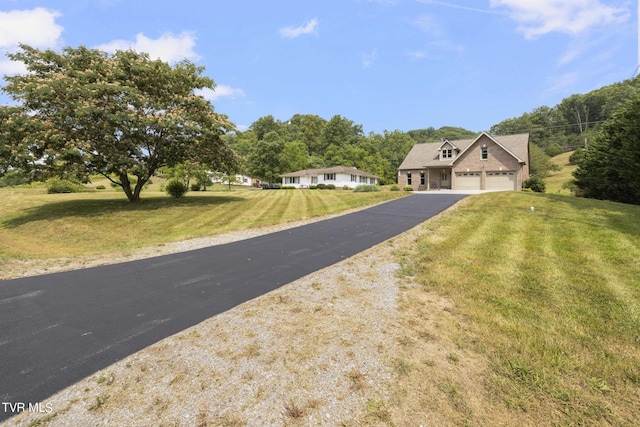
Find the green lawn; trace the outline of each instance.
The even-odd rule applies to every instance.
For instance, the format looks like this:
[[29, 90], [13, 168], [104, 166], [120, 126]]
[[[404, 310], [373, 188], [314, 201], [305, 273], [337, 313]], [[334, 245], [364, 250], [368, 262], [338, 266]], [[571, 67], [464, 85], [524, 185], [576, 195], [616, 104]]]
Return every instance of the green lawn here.
[[[467, 198], [458, 208], [430, 221], [412, 251], [403, 255], [406, 270], [415, 274], [424, 291], [437, 293], [453, 300], [456, 311], [465, 317], [470, 328], [457, 332], [459, 347], [480, 354], [489, 361], [489, 374], [483, 387], [488, 404], [493, 405], [492, 414], [477, 419], [461, 401], [466, 379], [457, 377], [459, 420], [477, 421], [482, 425], [638, 425], [640, 397], [640, 207], [568, 196], [525, 193], [490, 193]], [[419, 394], [420, 384], [430, 379], [416, 375], [413, 394]], [[468, 396], [469, 401], [480, 397]]]
[[570, 195], [571, 193], [568, 189], [563, 187], [567, 183], [573, 179], [572, 172], [578, 167], [574, 165], [569, 164], [569, 157], [574, 153], [572, 152], [567, 152], [551, 158], [551, 162], [557, 165], [561, 169], [558, 171], [551, 172], [550, 176], [545, 179], [546, 189], [546, 193], [553, 194], [561, 194]]
[[391, 192], [357, 193], [339, 190], [285, 190], [271, 191], [244, 189], [225, 191], [218, 187], [219, 191], [191, 192], [184, 198], [176, 199], [158, 191], [143, 191], [143, 201], [130, 203], [122, 193], [109, 188], [96, 192], [65, 194], [47, 194], [44, 187], [18, 187], [0, 189], [0, 260], [31, 259], [123, 252], [134, 252], [135, 248], [198, 237], [209, 236], [230, 231], [296, 221], [349, 210], [404, 196], [404, 192]]

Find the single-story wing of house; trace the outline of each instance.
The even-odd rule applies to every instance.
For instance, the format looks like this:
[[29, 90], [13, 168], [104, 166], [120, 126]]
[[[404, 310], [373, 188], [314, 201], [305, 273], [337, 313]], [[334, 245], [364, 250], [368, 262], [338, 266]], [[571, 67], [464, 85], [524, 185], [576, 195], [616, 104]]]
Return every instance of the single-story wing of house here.
[[302, 170], [281, 175], [283, 186], [293, 186], [297, 188], [307, 188], [321, 184], [327, 185], [332, 184], [339, 188], [347, 187], [352, 188], [365, 184], [378, 184], [380, 177], [364, 171], [359, 170], [355, 167], [335, 166], [335, 167], [312, 169]]
[[421, 143], [414, 145], [398, 169], [398, 182], [400, 186], [411, 186], [415, 190], [431, 190], [442, 189], [465, 190], [506, 190], [517, 191], [521, 190], [523, 182], [529, 178], [530, 170], [529, 147], [529, 133], [504, 136], [492, 136], [484, 132], [474, 139]]

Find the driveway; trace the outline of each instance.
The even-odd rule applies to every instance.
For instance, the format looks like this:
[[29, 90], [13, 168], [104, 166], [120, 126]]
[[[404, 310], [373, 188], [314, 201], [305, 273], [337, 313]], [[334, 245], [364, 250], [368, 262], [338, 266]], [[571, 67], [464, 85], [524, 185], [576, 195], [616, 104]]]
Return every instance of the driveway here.
[[346, 215], [242, 241], [185, 252], [106, 266], [0, 282], [0, 397], [3, 403], [0, 421], [14, 415], [4, 403], [37, 403], [64, 388], [121, 359], [158, 341], [315, 271], [345, 259], [414, 227], [464, 198], [465, 194], [429, 194], [409, 196]]

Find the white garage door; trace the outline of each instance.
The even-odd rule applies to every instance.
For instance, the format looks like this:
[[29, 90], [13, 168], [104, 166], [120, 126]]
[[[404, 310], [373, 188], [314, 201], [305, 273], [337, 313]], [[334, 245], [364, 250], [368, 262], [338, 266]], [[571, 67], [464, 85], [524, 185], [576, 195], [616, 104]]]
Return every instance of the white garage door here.
[[486, 183], [486, 190], [506, 190], [511, 191], [515, 190], [516, 177], [514, 172], [487, 172]]
[[466, 172], [464, 173], [457, 173], [455, 185], [456, 189], [461, 190], [479, 190], [481, 187], [481, 174], [478, 172]]

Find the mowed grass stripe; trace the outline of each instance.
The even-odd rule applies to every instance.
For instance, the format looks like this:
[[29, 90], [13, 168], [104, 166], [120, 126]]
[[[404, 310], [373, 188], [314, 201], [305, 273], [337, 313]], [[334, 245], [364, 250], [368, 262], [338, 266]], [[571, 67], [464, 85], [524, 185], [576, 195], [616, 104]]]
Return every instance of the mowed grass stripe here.
[[0, 189], [4, 201], [0, 209], [0, 257], [4, 260], [20, 260], [67, 257], [112, 253], [132, 253], [140, 247], [214, 235], [225, 232], [279, 224], [362, 207], [404, 196], [397, 192], [358, 193], [343, 191], [282, 190], [278, 191], [244, 190], [217, 192], [193, 192], [180, 199], [171, 198], [160, 192], [147, 192], [139, 203], [131, 203], [121, 194], [114, 192], [63, 194], [48, 195], [43, 188]]
[[488, 358], [492, 375], [487, 381], [486, 392], [513, 425], [595, 424], [632, 425], [636, 422], [637, 403], [640, 399], [640, 295], [637, 277], [640, 277], [640, 225], [640, 207], [563, 196], [505, 193], [474, 196], [464, 201], [459, 208], [434, 220], [417, 242], [412, 269], [427, 292], [436, 292], [453, 299], [457, 312], [463, 313], [471, 326], [467, 338], [460, 338], [460, 346], [472, 348]]

